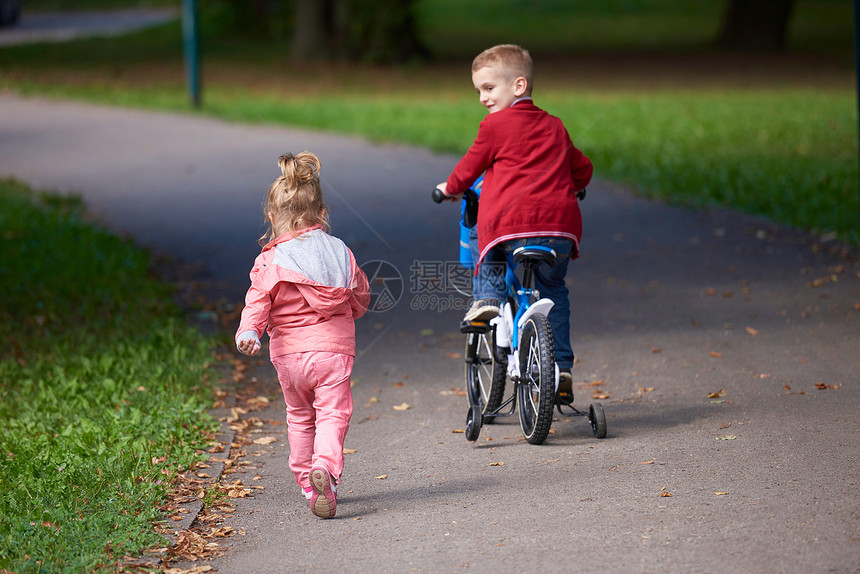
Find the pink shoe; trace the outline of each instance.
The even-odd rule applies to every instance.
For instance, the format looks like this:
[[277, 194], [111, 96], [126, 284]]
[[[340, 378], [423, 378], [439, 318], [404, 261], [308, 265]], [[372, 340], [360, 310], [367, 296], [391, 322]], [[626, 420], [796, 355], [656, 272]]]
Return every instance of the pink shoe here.
[[310, 500], [312, 497], [313, 493], [313, 489], [310, 487], [302, 487], [302, 493], [306, 500]]
[[336, 487], [327, 469], [322, 466], [316, 466], [311, 469], [310, 475], [311, 487], [313, 491], [310, 501], [310, 507], [313, 514], [321, 518], [331, 518], [335, 516], [336, 506]]

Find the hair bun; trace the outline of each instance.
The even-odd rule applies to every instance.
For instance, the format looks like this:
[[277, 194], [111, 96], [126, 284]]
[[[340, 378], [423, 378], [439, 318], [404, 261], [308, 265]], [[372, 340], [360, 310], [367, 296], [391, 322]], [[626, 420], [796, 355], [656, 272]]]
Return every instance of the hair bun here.
[[282, 172], [282, 175], [292, 187], [297, 187], [301, 185], [308, 184], [319, 180], [321, 164], [317, 156], [307, 151], [304, 151], [296, 155], [289, 153], [280, 156], [278, 164]]

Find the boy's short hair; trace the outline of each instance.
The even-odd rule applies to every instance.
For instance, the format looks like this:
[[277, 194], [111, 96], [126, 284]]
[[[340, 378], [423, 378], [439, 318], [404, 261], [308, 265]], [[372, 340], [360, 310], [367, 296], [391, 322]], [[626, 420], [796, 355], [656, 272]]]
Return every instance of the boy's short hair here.
[[520, 46], [512, 44], [503, 44], [486, 49], [473, 59], [472, 68], [473, 74], [482, 68], [487, 67], [496, 68], [510, 80], [521, 76], [527, 80], [527, 94], [531, 94], [533, 78], [533, 63], [529, 52]]

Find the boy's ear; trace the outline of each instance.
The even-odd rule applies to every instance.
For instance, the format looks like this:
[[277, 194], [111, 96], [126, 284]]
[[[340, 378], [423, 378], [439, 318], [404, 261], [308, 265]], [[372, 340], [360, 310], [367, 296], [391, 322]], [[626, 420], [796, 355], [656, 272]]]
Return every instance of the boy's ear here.
[[528, 89], [528, 81], [525, 77], [519, 76], [514, 81], [514, 95], [517, 97], [521, 97], [527, 93]]

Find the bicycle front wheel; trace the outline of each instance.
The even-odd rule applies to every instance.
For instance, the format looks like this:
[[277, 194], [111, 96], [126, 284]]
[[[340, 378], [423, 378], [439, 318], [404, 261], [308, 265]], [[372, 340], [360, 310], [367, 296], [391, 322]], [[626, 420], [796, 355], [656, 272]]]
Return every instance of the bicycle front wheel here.
[[523, 326], [520, 342], [520, 379], [518, 387], [519, 412], [522, 431], [528, 442], [532, 444], [542, 444], [548, 435], [552, 423], [555, 389], [555, 365], [553, 337], [548, 319], [544, 315], [536, 314], [528, 319]]
[[[496, 348], [495, 341], [495, 330], [491, 328], [484, 332], [475, 332], [467, 334], [466, 357], [466, 389], [471, 406], [480, 406], [482, 414], [492, 413], [501, 406], [505, 388], [506, 370], [506, 362], [501, 361], [502, 351]], [[494, 416], [484, 416], [484, 423], [491, 423]]]

